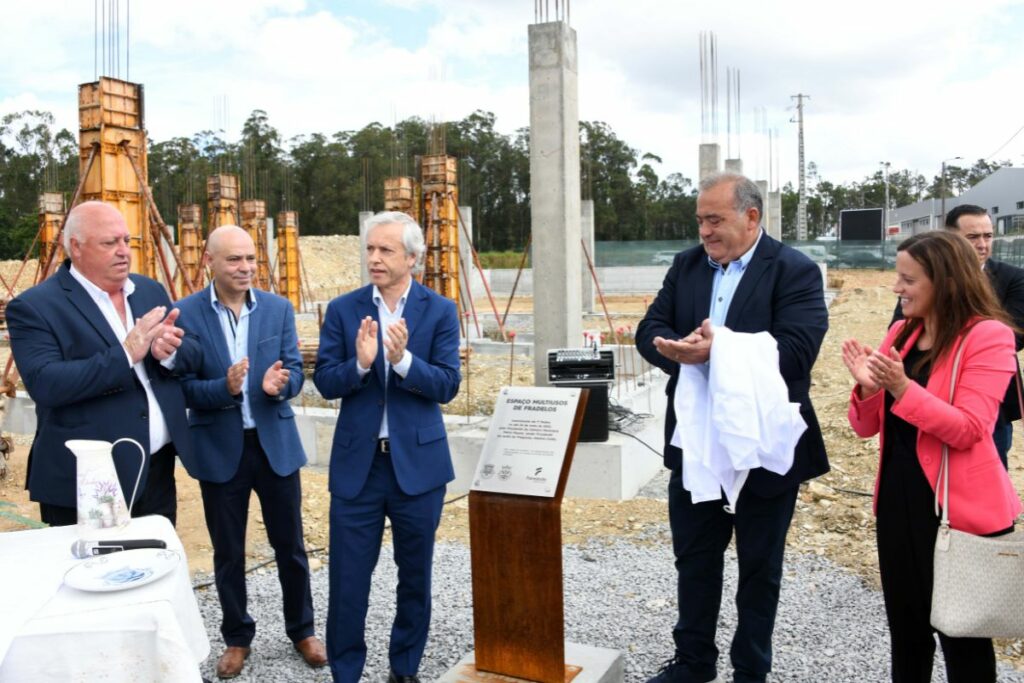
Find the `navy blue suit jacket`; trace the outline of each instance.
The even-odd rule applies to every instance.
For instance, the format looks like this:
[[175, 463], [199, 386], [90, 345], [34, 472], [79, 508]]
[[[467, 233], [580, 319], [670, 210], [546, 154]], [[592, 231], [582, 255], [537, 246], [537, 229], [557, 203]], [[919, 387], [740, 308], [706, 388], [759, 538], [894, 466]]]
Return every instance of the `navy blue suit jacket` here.
[[418, 495], [451, 481], [454, 476], [440, 405], [456, 397], [461, 379], [458, 351], [460, 329], [457, 311], [454, 302], [413, 281], [403, 314], [409, 333], [407, 348], [413, 356], [413, 362], [405, 379], [390, 371], [385, 394], [383, 328], [378, 333], [378, 354], [369, 373], [360, 379], [356, 365], [355, 339], [361, 320], [368, 316], [379, 322], [377, 305], [372, 301], [372, 284], [332, 300], [325, 314], [314, 381], [321, 394], [327, 399], [342, 398], [342, 403], [332, 445], [329, 486], [331, 492], [346, 499], [355, 498], [363, 488], [374, 456], [386, 398], [392, 463], [399, 486], [407, 495]]
[[[250, 313], [247, 346], [249, 369], [246, 378], [251, 411], [260, 443], [274, 472], [281, 476], [289, 476], [305, 464], [306, 458], [295, 422], [295, 414], [288, 400], [300, 393], [304, 378], [293, 309], [289, 301], [277, 295], [253, 289], [256, 305]], [[224, 483], [233, 478], [238, 469], [243, 450], [242, 395], [233, 396], [228, 393], [225, 374], [232, 363], [219, 318], [211, 305], [210, 287], [179, 301], [180, 314], [178, 324], [199, 340], [203, 353], [200, 368], [185, 377], [183, 383], [189, 414], [189, 429], [194, 453], [182, 461], [191, 476], [202, 481]], [[289, 381], [276, 397], [263, 392], [262, 383], [265, 371], [279, 359], [290, 372]]]
[[[796, 446], [793, 466], [786, 475], [781, 476], [759, 468], [752, 471], [745, 486], [760, 496], [772, 496], [801, 482], [827, 472], [829, 468], [821, 431], [809, 396], [810, 374], [829, 324], [820, 269], [809, 258], [763, 233], [733, 298], [724, 325], [733, 331], [751, 333], [768, 331], [778, 343], [780, 372], [788, 387], [790, 401], [799, 403], [808, 428]], [[652, 341], [657, 336], [674, 340], [683, 338], [709, 317], [714, 272], [702, 245], [677, 254], [665, 278], [661, 289], [637, 329], [636, 346], [644, 358], [670, 375], [667, 387], [668, 405], [665, 427], [664, 465], [672, 470], [682, 468], [681, 450], [669, 444], [677, 423], [673, 403], [679, 365], [658, 353]]]
[[[139, 442], [149, 452], [148, 404], [145, 391], [128, 361], [127, 355], [95, 302], [71, 274], [67, 260], [52, 277], [22, 293], [8, 304], [6, 315], [15, 362], [28, 391], [36, 405], [37, 429], [29, 457], [27, 483], [31, 500], [66, 507], [76, 507], [76, 462], [63, 442], [73, 439], [115, 440], [127, 436]], [[170, 372], [148, 354], [144, 360], [146, 371], [175, 448], [183, 459], [192, 455], [187, 430], [184, 396], [177, 376], [198, 364], [201, 352], [196, 340], [186, 335], [177, 353], [174, 372]], [[163, 286], [151, 279], [132, 274], [135, 290], [127, 300], [135, 317], [140, 317], [156, 306], [173, 306]], [[115, 463], [126, 500], [131, 496], [140, 464], [138, 450], [130, 444], [120, 444], [115, 450]], [[148, 457], [139, 488], [140, 495], [145, 486], [148, 470]]]

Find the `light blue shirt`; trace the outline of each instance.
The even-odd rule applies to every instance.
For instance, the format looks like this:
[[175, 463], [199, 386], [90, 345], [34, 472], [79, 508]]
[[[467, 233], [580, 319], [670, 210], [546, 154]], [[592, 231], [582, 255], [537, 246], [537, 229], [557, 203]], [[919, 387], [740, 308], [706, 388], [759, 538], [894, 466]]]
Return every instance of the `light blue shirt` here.
[[[237, 363], [247, 356], [248, 350], [249, 319], [257, 304], [251, 289], [246, 292], [246, 300], [237, 319], [231, 309], [220, 303], [217, 297], [215, 286], [210, 284], [211, 304], [219, 320], [229, 354], [231, 364]], [[252, 416], [249, 395], [249, 378], [248, 375], [242, 385], [242, 417], [244, 429], [252, 429], [256, 426]]]
[[[388, 326], [397, 323], [401, 320], [412, 283], [410, 281], [409, 285], [398, 301], [394, 311], [389, 310], [379, 289], [374, 284], [372, 290], [372, 299], [378, 309], [378, 317], [382, 339], [386, 335]], [[393, 370], [404, 379], [409, 371], [413, 358], [410, 351], [406, 348], [399, 363], [393, 366]], [[387, 415], [387, 405], [385, 400], [384, 413], [378, 436], [382, 439], [388, 438], [389, 434]], [[381, 344], [378, 353], [382, 353], [385, 366], [385, 379], [392, 368], [387, 356], [387, 349]], [[356, 365], [358, 376], [362, 379], [371, 369], [361, 367], [357, 360]], [[387, 382], [385, 382], [384, 388], [386, 397], [387, 387]]]
[[738, 259], [731, 262], [725, 267], [708, 257], [708, 263], [714, 270], [710, 312], [709, 317], [713, 326], [720, 326], [724, 325], [730, 305], [740, 282], [764, 232], [759, 230], [758, 238], [747, 252]]

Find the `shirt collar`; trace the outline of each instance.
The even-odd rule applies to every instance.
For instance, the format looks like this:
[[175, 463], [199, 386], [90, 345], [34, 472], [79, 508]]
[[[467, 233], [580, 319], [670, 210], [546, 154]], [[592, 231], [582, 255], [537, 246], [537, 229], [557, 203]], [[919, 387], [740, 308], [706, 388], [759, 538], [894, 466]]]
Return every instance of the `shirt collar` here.
[[[758, 236], [754, 243], [742, 256], [731, 263], [739, 263], [739, 270], [745, 270], [752, 258], [752, 256], [757, 247], [764, 232], [759, 227]], [[708, 255], [708, 264], [714, 269], [719, 270], [724, 272], [727, 269]]]
[[[219, 308], [227, 308], [219, 302], [214, 284], [214, 283], [209, 284], [211, 300], [211, 304], [215, 310], [219, 310]], [[256, 302], [251, 288], [246, 291], [246, 308], [251, 311], [254, 307], [255, 309]]]
[[[104, 290], [86, 278], [72, 263], [69, 268], [69, 272], [76, 281], [83, 286], [83, 287], [93, 300], [109, 299], [109, 294]], [[125, 297], [131, 296], [135, 290], [135, 285], [129, 276], [122, 286], [122, 291]]]
[[[376, 285], [372, 285], [372, 300], [379, 308], [383, 303], [383, 298], [382, 294]], [[405, 291], [399, 299], [399, 306], [404, 306], [407, 300], [412, 285], [412, 281], [410, 278], [410, 282]]]

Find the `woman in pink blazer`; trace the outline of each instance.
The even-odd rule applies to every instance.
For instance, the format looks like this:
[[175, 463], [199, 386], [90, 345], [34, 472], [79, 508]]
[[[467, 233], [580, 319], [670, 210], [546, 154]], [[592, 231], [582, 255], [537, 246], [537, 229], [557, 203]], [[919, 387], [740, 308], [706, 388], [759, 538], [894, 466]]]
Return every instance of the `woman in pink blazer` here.
[[[859, 437], [880, 436], [880, 461], [874, 496], [880, 574], [891, 636], [893, 681], [930, 681], [935, 647], [930, 619], [934, 545], [938, 526], [934, 508], [934, 492], [944, 443], [949, 446], [949, 482], [950, 525], [973, 534], [994, 535], [1009, 532], [1022, 506], [999, 459], [991, 436], [999, 405], [1015, 368], [1014, 336], [968, 241], [953, 232], [939, 231], [912, 236], [899, 245], [896, 260], [897, 281], [894, 287], [906, 319], [893, 325], [877, 352], [853, 339], [843, 343], [843, 359], [857, 383], [850, 397], [849, 422]], [[939, 632], [949, 683], [995, 681], [994, 653], [990, 639], [950, 638]], [[949, 397], [955, 354], [963, 347], [952, 404]]]

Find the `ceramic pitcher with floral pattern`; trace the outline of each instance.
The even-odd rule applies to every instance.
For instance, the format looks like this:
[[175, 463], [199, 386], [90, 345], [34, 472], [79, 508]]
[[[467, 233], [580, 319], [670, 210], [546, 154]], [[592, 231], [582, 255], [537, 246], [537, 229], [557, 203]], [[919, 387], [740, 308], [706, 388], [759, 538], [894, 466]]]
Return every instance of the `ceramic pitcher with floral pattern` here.
[[[146, 454], [141, 444], [131, 438], [122, 438], [113, 443], [96, 440], [68, 440], [64, 445], [75, 454], [77, 466], [77, 495], [78, 529], [80, 537], [93, 539], [106, 533], [116, 532], [127, 526], [131, 518], [131, 511], [144, 468]], [[129, 442], [138, 447], [141, 457], [140, 467], [130, 502], [126, 505], [112, 456], [114, 446], [122, 442]]]

